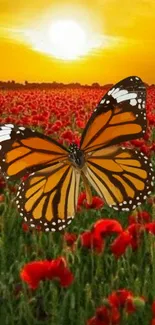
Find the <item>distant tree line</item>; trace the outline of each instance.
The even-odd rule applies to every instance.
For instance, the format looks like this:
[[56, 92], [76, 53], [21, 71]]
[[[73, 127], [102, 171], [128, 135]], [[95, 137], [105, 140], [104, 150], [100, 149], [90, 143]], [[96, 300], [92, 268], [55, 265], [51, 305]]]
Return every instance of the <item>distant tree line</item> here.
[[[108, 89], [112, 87], [114, 85], [112, 84], [100, 85], [99, 83], [95, 82], [90, 85], [84, 84], [86, 85], [81, 85], [81, 84], [77, 82], [75, 83], [69, 83], [67, 84], [55, 82], [56, 81], [49, 83], [51, 82], [44, 82], [40, 83], [36, 82], [31, 83], [27, 81], [26, 81], [23, 83], [25, 84], [16, 82], [13, 80], [11, 81], [3, 82], [5, 81], [0, 81], [0, 90], [9, 90], [28, 89], [54, 89], [71, 88], [75, 89], [76, 88], [91, 88], [98, 89], [96, 88]], [[149, 87], [154, 87], [155, 85], [153, 84]], [[148, 87], [149, 85], [145, 83], [146, 87]]]
[[111, 84], [109, 84], [102, 86], [98, 83], [96, 82], [91, 85], [86, 85], [88, 84], [82, 85], [78, 82], [74, 83], [69, 83], [67, 84], [55, 82], [55, 81], [50, 83], [44, 82], [40, 83], [36, 82], [31, 83], [27, 81], [26, 80], [24, 84], [16, 82], [13, 80], [11, 81], [6, 81], [8, 82], [0, 81], [0, 89], [2, 90], [7, 89], [5, 90], [9, 90], [28, 89], [50, 89], [69, 88], [109, 88], [113, 85]]

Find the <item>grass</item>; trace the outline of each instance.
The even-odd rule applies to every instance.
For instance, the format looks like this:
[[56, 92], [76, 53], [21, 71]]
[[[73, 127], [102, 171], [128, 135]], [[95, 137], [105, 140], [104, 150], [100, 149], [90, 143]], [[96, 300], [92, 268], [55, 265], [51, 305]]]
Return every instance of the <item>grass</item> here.
[[[21, 227], [22, 221], [17, 212], [12, 197], [6, 189], [5, 194], [5, 201], [0, 204], [0, 212], [1, 216], [0, 225], [0, 269], [1, 273], [0, 282], [0, 325], [85, 325], [87, 320], [95, 314], [95, 309], [103, 304], [103, 299], [107, 297], [113, 290], [124, 288], [131, 290], [135, 296], [144, 296], [148, 299], [144, 308], [138, 308], [135, 314], [128, 315], [124, 312], [121, 325], [140, 324], [148, 325], [152, 317], [151, 312], [151, 304], [155, 296], [155, 243], [154, 236], [150, 234], [145, 234], [142, 244], [137, 251], [133, 252], [129, 247], [122, 258], [116, 259], [110, 250], [110, 244], [115, 237], [108, 238], [104, 252], [98, 255], [92, 251], [82, 248], [79, 242], [75, 251], [68, 250], [63, 243], [62, 234], [58, 233], [43, 233], [36, 231], [28, 232], [24, 232]], [[52, 259], [59, 256], [65, 256], [75, 277], [73, 284], [67, 288], [61, 288], [57, 281], [45, 281], [40, 283], [38, 289], [32, 291], [20, 278], [20, 271], [24, 264], [33, 260]], [[78, 214], [67, 230], [79, 234], [83, 231], [89, 229], [94, 222], [100, 218], [113, 218], [119, 220], [125, 228], [128, 224], [127, 219], [128, 213], [117, 213], [105, 206], [101, 211], [89, 210], [84, 210]], [[151, 213], [154, 219], [155, 218], [153, 210], [150, 205], [144, 205], [143, 208]]]

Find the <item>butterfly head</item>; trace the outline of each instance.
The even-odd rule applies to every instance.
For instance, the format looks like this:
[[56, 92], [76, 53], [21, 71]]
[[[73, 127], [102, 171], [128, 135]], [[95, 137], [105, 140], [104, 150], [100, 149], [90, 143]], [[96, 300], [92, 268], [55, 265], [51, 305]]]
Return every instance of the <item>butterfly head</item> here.
[[83, 168], [85, 162], [84, 155], [83, 151], [79, 149], [79, 148], [76, 144], [72, 143], [69, 147], [69, 156], [68, 156], [70, 161], [77, 167], [81, 169], [82, 168]]

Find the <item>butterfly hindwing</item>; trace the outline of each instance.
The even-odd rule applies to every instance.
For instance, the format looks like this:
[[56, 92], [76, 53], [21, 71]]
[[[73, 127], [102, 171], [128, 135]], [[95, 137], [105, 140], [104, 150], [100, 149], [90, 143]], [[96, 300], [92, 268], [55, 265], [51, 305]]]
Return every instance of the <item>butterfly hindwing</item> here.
[[18, 191], [17, 196], [16, 203], [19, 210], [20, 214], [24, 219], [31, 227], [40, 226], [41, 230], [48, 231], [61, 231], [71, 222], [74, 217], [76, 207], [77, 203], [79, 186], [80, 174], [76, 172], [75, 168], [71, 165], [60, 162], [45, 168], [30, 175], [24, 183], [21, 186]]
[[81, 149], [87, 152], [92, 150], [96, 150], [100, 148], [118, 144], [122, 142], [141, 137], [144, 135], [147, 126], [146, 119], [146, 112], [145, 108], [146, 104], [146, 91], [145, 86], [141, 79], [137, 77], [132, 76], [121, 81], [111, 88], [101, 100], [97, 107], [95, 109], [90, 119], [87, 124], [82, 136], [80, 145]]
[[62, 161], [66, 159], [69, 152], [62, 146], [54, 140], [40, 133], [27, 128], [22, 127], [11, 124], [0, 125], [0, 158], [1, 172], [8, 178], [16, 179], [24, 176], [26, 172], [31, 172], [39, 169], [45, 167], [46, 164]]
[[153, 188], [153, 180], [154, 180], [152, 164], [149, 160], [143, 153], [135, 152], [132, 150], [119, 147], [113, 145], [112, 147], [95, 151], [91, 155], [87, 155], [85, 174], [91, 184], [101, 197], [105, 197], [104, 198], [107, 204], [117, 210], [128, 211], [135, 209], [137, 205], [139, 205], [146, 200], [147, 196], [152, 193], [151, 192]]

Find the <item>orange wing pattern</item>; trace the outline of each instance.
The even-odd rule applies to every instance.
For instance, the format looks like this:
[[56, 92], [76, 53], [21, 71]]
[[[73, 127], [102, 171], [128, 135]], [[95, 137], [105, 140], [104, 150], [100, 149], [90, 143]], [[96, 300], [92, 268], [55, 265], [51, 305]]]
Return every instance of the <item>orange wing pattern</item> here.
[[146, 93], [145, 86], [141, 79], [137, 77], [130, 77], [123, 80], [118, 83], [113, 87], [108, 92], [102, 99], [93, 113], [90, 119], [87, 124], [82, 136], [81, 141], [81, 150], [86, 152], [98, 149], [102, 147], [108, 147], [112, 145], [118, 144], [125, 141], [133, 139], [138, 138], [144, 135], [146, 128], [146, 116], [145, 109], [146, 97]]
[[50, 163], [53, 163], [66, 160], [68, 156], [68, 151], [64, 147], [60, 145], [55, 141], [48, 137], [37, 132], [33, 132], [30, 128], [18, 127], [14, 125], [10, 124], [5, 125], [0, 127], [0, 159], [1, 171], [9, 178], [19, 178], [25, 175], [26, 172], [31, 172], [39, 169], [44, 167]]
[[74, 217], [76, 207], [77, 203], [79, 186], [80, 177], [80, 173], [78, 173], [72, 165], [66, 164], [60, 162], [53, 165], [49, 166], [30, 175], [26, 181], [18, 190], [16, 203], [18, 208], [21, 216], [23, 216], [25, 221], [32, 227], [39, 225], [43, 231], [61, 231], [71, 222]]
[[100, 196], [104, 198], [107, 204], [117, 210], [128, 211], [134, 209], [144, 201], [151, 192], [153, 188], [153, 180], [154, 180], [152, 164], [149, 162], [148, 157], [145, 157], [143, 153], [134, 152], [134, 151], [117, 147], [118, 146], [112, 146], [112, 147], [95, 151], [91, 155], [87, 156], [87, 160], [86, 165], [85, 174], [87, 178], [91, 184]]

